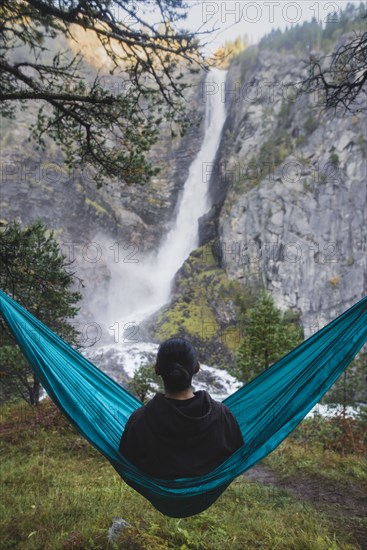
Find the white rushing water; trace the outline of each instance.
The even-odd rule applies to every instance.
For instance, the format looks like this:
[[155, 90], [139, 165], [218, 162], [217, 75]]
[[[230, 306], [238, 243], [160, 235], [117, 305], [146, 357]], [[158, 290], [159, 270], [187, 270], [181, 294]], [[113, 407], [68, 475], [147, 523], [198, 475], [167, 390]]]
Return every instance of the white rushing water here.
[[157, 252], [143, 257], [136, 263], [120, 263], [109, 266], [112, 273], [108, 304], [108, 318], [110, 326], [118, 320], [120, 324], [129, 323], [138, 324], [165, 304], [169, 299], [173, 277], [189, 255], [198, 245], [198, 219], [210, 210], [209, 189], [209, 177], [204, 173], [209, 163], [213, 163], [220, 143], [221, 135], [226, 116], [225, 107], [221, 94], [222, 86], [226, 78], [226, 71], [213, 69], [207, 75], [206, 86], [217, 93], [207, 94], [206, 101], [205, 124], [205, 132], [201, 149], [190, 166], [188, 176], [183, 189], [179, 204], [176, 210], [177, 214], [172, 227], [162, 241]]
[[[114, 338], [118, 330], [118, 338], [114, 343], [92, 348], [85, 353], [110, 375], [121, 381], [124, 373], [131, 376], [140, 365], [152, 363], [158, 346], [152, 343], [139, 341], [139, 334], [131, 331], [132, 338], [124, 338], [124, 327], [138, 327], [140, 323], [169, 301], [172, 281], [176, 273], [190, 254], [198, 245], [198, 221], [211, 207], [209, 195], [209, 178], [205, 170], [214, 161], [219, 146], [226, 113], [221, 91], [226, 78], [226, 71], [212, 69], [207, 75], [206, 86], [209, 92], [206, 97], [205, 132], [201, 148], [191, 165], [176, 212], [176, 218], [156, 253], [140, 258], [138, 263], [120, 263], [109, 265], [112, 274], [106, 317], [106, 321], [109, 327], [113, 326]], [[196, 379], [195, 389], [207, 389], [218, 399], [222, 399], [236, 390], [240, 385], [228, 372], [203, 365], [202, 370]]]
[[[126, 375], [131, 378], [138, 367], [154, 363], [158, 347], [158, 344], [147, 342], [138, 342], [134, 343], [126, 343], [122, 346], [116, 345], [106, 345], [90, 349], [86, 354], [94, 363], [98, 364], [100, 368], [110, 376], [120, 383], [126, 382]], [[201, 364], [199, 373], [193, 377], [193, 386], [195, 391], [205, 389], [217, 400], [222, 400], [236, 391], [242, 384], [226, 371]]]

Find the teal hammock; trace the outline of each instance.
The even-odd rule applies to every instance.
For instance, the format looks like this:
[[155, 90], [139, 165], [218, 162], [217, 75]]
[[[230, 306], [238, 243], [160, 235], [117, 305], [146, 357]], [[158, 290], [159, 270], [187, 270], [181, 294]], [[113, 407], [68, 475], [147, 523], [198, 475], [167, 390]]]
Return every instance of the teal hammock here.
[[150, 477], [139, 470], [126, 460], [119, 451], [119, 444], [126, 422], [133, 411], [142, 405], [140, 401], [101, 371], [17, 303], [0, 290], [0, 311], [39, 380], [51, 398], [81, 434], [100, 452], [107, 458], [118, 473], [126, 482], [144, 496], [163, 514], [173, 517], [187, 517], [198, 513], [209, 507], [235, 478], [253, 466], [271, 452], [298, 424], [338, 378], [367, 340], [367, 296], [285, 356], [249, 383], [224, 400], [237, 419], [246, 443], [215, 470], [203, 476], [170, 480], [162, 480]]

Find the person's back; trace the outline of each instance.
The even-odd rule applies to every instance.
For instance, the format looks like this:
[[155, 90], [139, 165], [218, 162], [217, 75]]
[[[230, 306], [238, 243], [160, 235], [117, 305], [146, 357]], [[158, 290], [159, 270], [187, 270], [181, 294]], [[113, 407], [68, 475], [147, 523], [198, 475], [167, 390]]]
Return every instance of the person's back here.
[[182, 338], [172, 338], [161, 344], [157, 354], [156, 371], [163, 378], [165, 393], [159, 393], [146, 405], [140, 408], [132, 414], [126, 426], [120, 442], [120, 450], [126, 458], [144, 472], [154, 477], [164, 479], [175, 479], [181, 477], [194, 477], [208, 473], [224, 461], [244, 443], [238, 424], [230, 410], [222, 404], [213, 400], [206, 391], [193, 392], [191, 386], [192, 377], [200, 368], [195, 351], [191, 344]]

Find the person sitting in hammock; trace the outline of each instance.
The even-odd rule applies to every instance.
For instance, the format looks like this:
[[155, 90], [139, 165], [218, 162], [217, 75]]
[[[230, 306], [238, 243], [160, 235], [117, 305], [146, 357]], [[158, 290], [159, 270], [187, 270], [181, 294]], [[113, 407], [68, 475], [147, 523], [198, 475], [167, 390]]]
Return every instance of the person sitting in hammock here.
[[223, 462], [244, 443], [238, 423], [228, 407], [212, 399], [206, 391], [193, 391], [191, 385], [193, 375], [199, 371], [200, 366], [195, 349], [190, 342], [182, 338], [170, 338], [161, 344], [158, 350], [155, 369], [157, 374], [161, 375], [164, 383], [164, 393], [157, 393], [150, 402], [136, 410], [128, 420], [120, 442], [120, 451], [127, 459], [141, 470], [154, 477], [164, 479], [176, 479], [182, 477], [194, 477], [209, 473]]

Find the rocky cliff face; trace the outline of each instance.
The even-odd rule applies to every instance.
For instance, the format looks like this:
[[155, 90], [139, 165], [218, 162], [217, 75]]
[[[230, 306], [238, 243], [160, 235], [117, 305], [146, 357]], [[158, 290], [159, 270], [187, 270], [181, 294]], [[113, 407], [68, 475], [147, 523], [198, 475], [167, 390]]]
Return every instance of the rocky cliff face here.
[[230, 278], [237, 279], [244, 285], [266, 286], [280, 307], [296, 309], [301, 313], [306, 335], [310, 334], [353, 304], [367, 292], [367, 170], [366, 115], [351, 116], [322, 111], [317, 106], [315, 98], [299, 94], [295, 84], [302, 78], [302, 60], [292, 55], [279, 55], [275, 53], [259, 53], [250, 49], [231, 66], [227, 83], [228, 118], [212, 187], [213, 198], [221, 208], [218, 224], [221, 261]]

